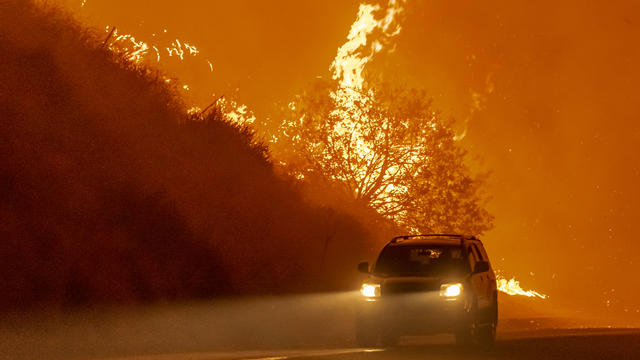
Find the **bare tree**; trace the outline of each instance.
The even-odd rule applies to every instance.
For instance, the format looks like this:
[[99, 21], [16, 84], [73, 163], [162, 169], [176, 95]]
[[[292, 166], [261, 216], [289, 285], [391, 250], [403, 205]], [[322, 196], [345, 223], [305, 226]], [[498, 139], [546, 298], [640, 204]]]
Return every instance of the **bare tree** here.
[[431, 101], [423, 91], [380, 82], [370, 83], [361, 90], [337, 86], [332, 82], [319, 80], [289, 104], [278, 127], [270, 132], [271, 151], [289, 173], [300, 179], [323, 179], [338, 186], [357, 201], [363, 202], [397, 224], [416, 231], [456, 231], [480, 233], [491, 227], [492, 218], [483, 207], [485, 198], [481, 193], [480, 179], [472, 177], [464, 163], [464, 152], [455, 141], [450, 121], [443, 120], [439, 114], [431, 108]]

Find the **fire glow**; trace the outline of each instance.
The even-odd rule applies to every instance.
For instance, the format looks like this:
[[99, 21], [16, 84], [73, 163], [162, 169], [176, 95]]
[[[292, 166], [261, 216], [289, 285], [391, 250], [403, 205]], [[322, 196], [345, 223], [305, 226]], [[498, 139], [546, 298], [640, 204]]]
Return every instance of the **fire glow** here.
[[[107, 35], [105, 42], [105, 46], [112, 52], [121, 56], [126, 60], [134, 64], [140, 65], [145, 64], [161, 64], [166, 55], [182, 63], [189, 57], [194, 58], [199, 57], [201, 53], [198, 47], [177, 38], [170, 40], [168, 45], [153, 44], [137, 39], [133, 34], [119, 34], [118, 29], [114, 27], [106, 26], [105, 31]], [[220, 96], [215, 102], [222, 110], [228, 119], [241, 125], [250, 125], [255, 119], [253, 113], [247, 106], [232, 99], [226, 99]], [[214, 72], [214, 67], [211, 59], [204, 59], [203, 67], [210, 72]], [[202, 111], [200, 106], [193, 106], [187, 110], [187, 115], [194, 115]], [[182, 84], [179, 88], [186, 92], [193, 90], [188, 84]], [[169, 83], [173, 80], [165, 76], [164, 81]], [[166, 34], [168, 30], [164, 29], [161, 34]], [[152, 37], [157, 38], [157, 34], [153, 33]]]
[[[358, 14], [348, 33], [347, 40], [339, 49], [330, 67], [332, 78], [338, 82], [337, 89], [330, 94], [335, 106], [331, 115], [338, 119], [333, 130], [337, 135], [350, 134], [350, 140], [347, 149], [352, 149], [359, 162], [372, 165], [356, 169], [355, 173], [344, 175], [355, 179], [337, 179], [343, 181], [352, 181], [365, 184], [369, 178], [388, 179], [402, 174], [415, 172], [414, 165], [420, 149], [416, 147], [406, 147], [403, 158], [395, 159], [404, 166], [393, 166], [388, 169], [379, 165], [379, 157], [374, 150], [375, 144], [368, 138], [365, 129], [369, 124], [367, 116], [371, 109], [374, 97], [373, 90], [365, 88], [365, 67], [378, 54], [384, 50], [389, 51], [386, 47], [401, 33], [400, 16], [404, 11], [405, 0], [390, 0], [384, 10], [378, 5], [360, 4]], [[390, 183], [371, 201], [382, 205], [376, 208], [389, 213], [397, 210], [386, 199], [395, 197], [400, 193], [406, 193], [406, 188]], [[374, 169], [374, 177], [370, 173], [370, 169]], [[350, 154], [343, 153], [344, 158]]]
[[525, 291], [520, 285], [519, 281], [514, 278], [508, 280], [497, 275], [497, 282], [498, 290], [509, 295], [519, 295], [534, 298], [547, 299], [549, 296], [538, 292], [534, 290], [529, 290]]
[[[332, 76], [338, 83], [338, 88], [330, 94], [335, 104], [333, 115], [340, 119], [333, 131], [338, 133], [349, 132], [352, 136], [351, 148], [356, 149], [355, 154], [370, 163], [370, 157], [375, 156], [367, 140], [359, 129], [359, 125], [363, 121], [353, 121], [354, 118], [366, 117], [368, 102], [364, 87], [365, 82], [364, 73], [365, 68], [375, 55], [383, 51], [385, 46], [398, 36], [401, 30], [398, 17], [403, 11], [404, 0], [390, 0], [382, 18], [377, 18], [375, 14], [381, 12], [380, 5], [360, 4], [358, 15], [350, 30], [345, 43], [338, 50], [335, 58], [331, 65]], [[498, 277], [497, 284], [499, 291], [511, 295], [518, 295], [535, 298], [546, 299], [549, 297], [534, 290], [524, 290], [515, 278], [507, 279]], [[393, 196], [393, 192], [404, 191], [404, 189], [391, 186], [381, 196]], [[413, 153], [408, 150], [406, 162], [411, 163]], [[377, 30], [379, 34], [373, 41], [368, 38]]]
[[[157, 45], [150, 45], [146, 41], [138, 40], [131, 34], [119, 34], [117, 29], [106, 25], [105, 29], [106, 33], [111, 34], [106, 40], [109, 49], [115, 53], [122, 55], [131, 62], [138, 64], [153, 59], [157, 63], [161, 63], [162, 53], [160, 48], [166, 51], [168, 57], [175, 57], [181, 60], [185, 60], [185, 56], [196, 56], [200, 54], [198, 48], [178, 39], [173, 40], [168, 46], [161, 47]], [[212, 70], [212, 66], [210, 61], [206, 60], [210, 69]], [[153, 54], [156, 56], [151, 56]]]
[[[330, 95], [335, 105], [332, 115], [340, 119], [333, 130], [337, 133], [348, 133], [352, 135], [350, 146], [364, 163], [372, 163], [374, 155], [371, 144], [361, 130], [362, 118], [366, 118], [371, 95], [365, 85], [365, 68], [376, 56], [384, 51], [389, 51], [390, 44], [401, 33], [400, 18], [404, 11], [405, 0], [389, 0], [386, 7], [364, 3], [360, 4], [357, 17], [349, 31], [346, 42], [339, 47], [335, 57], [329, 68], [333, 78], [337, 83], [337, 87]], [[117, 29], [106, 26], [106, 32], [110, 33], [105, 43], [110, 50], [135, 64], [150, 63], [160, 64], [165, 55], [181, 61], [188, 57], [196, 57], [200, 55], [200, 51], [197, 47], [176, 38], [167, 45], [152, 44], [136, 39], [132, 34], [118, 34]], [[231, 121], [243, 125], [251, 125], [256, 118], [247, 106], [221, 97], [216, 103]], [[497, 277], [498, 290], [509, 295], [518, 295], [532, 298], [547, 299], [547, 295], [534, 290], [524, 290], [515, 278], [508, 279]], [[389, 197], [406, 190], [399, 186], [389, 185], [380, 196]], [[411, 166], [390, 168], [389, 173], [379, 174], [385, 177], [391, 176], [403, 171], [413, 171]], [[401, 162], [409, 165], [417, 154], [409, 148]], [[201, 107], [193, 106], [186, 112], [192, 116], [201, 112]], [[206, 58], [206, 69], [213, 73], [213, 63]], [[296, 178], [303, 179], [305, 174], [295, 174]], [[361, 178], [367, 177], [366, 173], [355, 174]], [[189, 85], [183, 85], [184, 90], [190, 90]], [[85, 6], [86, 0], [81, 5]], [[172, 81], [167, 78], [166, 82]]]

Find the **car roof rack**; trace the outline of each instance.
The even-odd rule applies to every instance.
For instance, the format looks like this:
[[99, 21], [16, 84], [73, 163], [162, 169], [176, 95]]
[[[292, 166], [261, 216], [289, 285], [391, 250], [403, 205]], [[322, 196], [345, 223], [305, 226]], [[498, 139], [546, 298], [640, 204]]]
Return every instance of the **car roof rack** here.
[[398, 243], [407, 240], [411, 238], [422, 237], [450, 237], [459, 238], [463, 243], [465, 239], [472, 240], [480, 240], [474, 236], [465, 235], [459, 234], [418, 234], [416, 235], [407, 235], [397, 236], [391, 239], [390, 243]]

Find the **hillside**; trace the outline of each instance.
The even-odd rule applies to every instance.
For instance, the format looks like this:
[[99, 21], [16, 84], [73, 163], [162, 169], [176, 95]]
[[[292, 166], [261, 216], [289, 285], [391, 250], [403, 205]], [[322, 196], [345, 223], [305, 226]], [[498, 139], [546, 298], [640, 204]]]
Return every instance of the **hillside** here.
[[357, 221], [329, 208], [316, 208], [304, 202], [292, 182], [275, 175], [265, 150], [253, 140], [249, 131], [230, 125], [216, 110], [204, 119], [189, 119], [180, 98], [156, 70], [130, 64], [103, 48], [104, 34], [82, 27], [62, 11], [50, 8], [42, 9], [28, 1], [11, 0], [0, 3], [0, 260], [0, 307], [10, 308], [43, 304], [62, 306], [100, 303], [153, 301], [244, 293], [291, 292], [347, 287], [356, 258], [370, 247], [369, 235]]

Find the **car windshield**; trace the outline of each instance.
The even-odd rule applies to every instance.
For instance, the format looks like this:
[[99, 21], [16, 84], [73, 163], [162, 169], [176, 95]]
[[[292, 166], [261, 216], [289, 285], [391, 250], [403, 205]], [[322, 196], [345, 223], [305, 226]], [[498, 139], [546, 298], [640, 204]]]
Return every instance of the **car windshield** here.
[[376, 264], [374, 272], [376, 275], [387, 276], [439, 276], [451, 274], [459, 274], [464, 271], [468, 270], [468, 264], [464, 259], [462, 248], [460, 246], [446, 245], [423, 245], [419, 246], [390, 246], [384, 249], [380, 255]]

